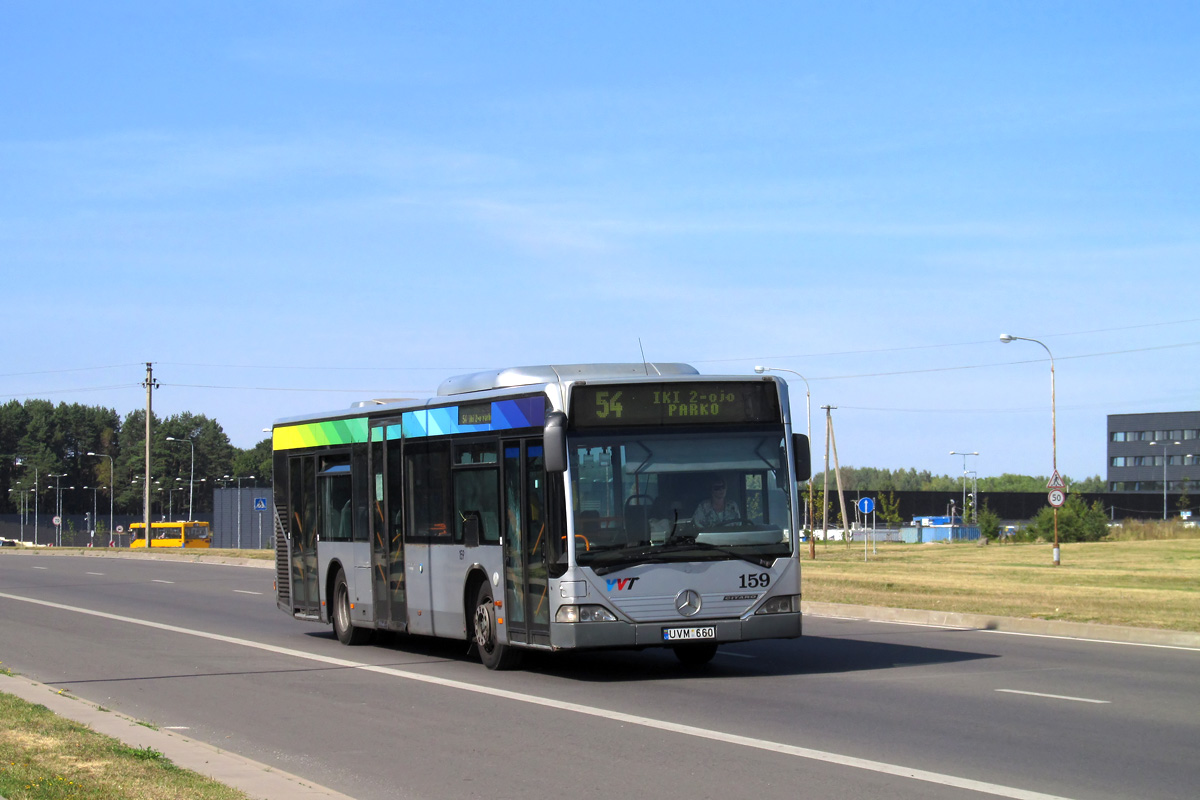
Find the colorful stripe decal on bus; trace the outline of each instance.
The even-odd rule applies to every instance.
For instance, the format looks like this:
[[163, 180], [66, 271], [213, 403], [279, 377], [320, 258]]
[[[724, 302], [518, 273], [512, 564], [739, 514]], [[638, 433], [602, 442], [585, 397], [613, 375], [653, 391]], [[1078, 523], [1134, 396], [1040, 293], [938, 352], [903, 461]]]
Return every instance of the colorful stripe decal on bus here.
[[[490, 402], [490, 422], [472, 423], [460, 421], [460, 406], [454, 406], [406, 412], [402, 415], [402, 426], [388, 426], [386, 436], [390, 440], [431, 436], [535, 427], [543, 426], [545, 417], [545, 396], [530, 397]], [[301, 424], [274, 428], [273, 450], [285, 450], [330, 445], [340, 445], [368, 442], [368, 420], [364, 418]]]
[[[460, 418], [460, 408], [456, 406], [426, 409], [404, 413], [402, 417], [403, 435], [406, 439], [452, 434], [503, 430], [542, 426], [545, 418], [545, 396], [529, 397], [491, 402], [490, 422], [474, 423], [463, 422]], [[388, 438], [395, 438], [395, 427], [389, 427]]]
[[340, 420], [311, 423], [275, 428], [273, 434], [273, 450], [286, 450], [318, 446], [363, 443], [368, 441], [368, 422], [366, 418]]

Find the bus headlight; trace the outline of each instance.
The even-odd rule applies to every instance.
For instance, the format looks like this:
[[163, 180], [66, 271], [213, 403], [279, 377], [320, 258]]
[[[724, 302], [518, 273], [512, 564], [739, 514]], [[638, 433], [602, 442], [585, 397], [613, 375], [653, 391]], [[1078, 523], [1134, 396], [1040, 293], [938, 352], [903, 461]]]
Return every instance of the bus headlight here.
[[589, 622], [609, 622], [616, 621], [615, 615], [603, 606], [595, 605], [562, 605], [555, 614], [555, 621], [562, 623]]
[[770, 598], [765, 601], [756, 614], [794, 613], [800, 610], [800, 595], [784, 595]]

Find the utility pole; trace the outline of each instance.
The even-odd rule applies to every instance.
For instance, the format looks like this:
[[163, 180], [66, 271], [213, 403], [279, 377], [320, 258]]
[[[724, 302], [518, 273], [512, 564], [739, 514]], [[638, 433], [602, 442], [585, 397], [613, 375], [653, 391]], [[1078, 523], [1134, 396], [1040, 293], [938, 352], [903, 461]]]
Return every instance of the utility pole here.
[[827, 543], [828, 539], [828, 472], [830, 445], [830, 433], [831, 433], [829, 412], [830, 406], [821, 406], [826, 412], [827, 419], [826, 422], [826, 428], [822, 498], [822, 521], [823, 531], [822, 540]]
[[836, 480], [842, 519], [845, 526], [844, 537], [848, 547], [850, 539], [849, 523], [843, 486], [840, 476], [840, 465], [838, 459], [836, 447], [836, 440], [830, 410], [837, 407], [825, 406], [827, 417], [827, 428], [832, 448]]
[[152, 362], [146, 362], [146, 378], [143, 385], [146, 389], [145, 446], [145, 472], [143, 506], [145, 531], [145, 545], [148, 553], [151, 546], [151, 489], [150, 485], [151, 477], [151, 430], [152, 408], [152, 390], [158, 387], [158, 383], [153, 377]]

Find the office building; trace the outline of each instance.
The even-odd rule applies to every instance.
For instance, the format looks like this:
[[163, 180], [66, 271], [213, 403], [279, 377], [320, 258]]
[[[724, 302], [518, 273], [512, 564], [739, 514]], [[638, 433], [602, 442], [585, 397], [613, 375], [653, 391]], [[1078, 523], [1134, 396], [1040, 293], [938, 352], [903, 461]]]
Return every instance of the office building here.
[[1107, 419], [1107, 485], [1110, 492], [1165, 492], [1175, 493], [1186, 490], [1191, 494], [1200, 493], [1200, 411], [1109, 415]]

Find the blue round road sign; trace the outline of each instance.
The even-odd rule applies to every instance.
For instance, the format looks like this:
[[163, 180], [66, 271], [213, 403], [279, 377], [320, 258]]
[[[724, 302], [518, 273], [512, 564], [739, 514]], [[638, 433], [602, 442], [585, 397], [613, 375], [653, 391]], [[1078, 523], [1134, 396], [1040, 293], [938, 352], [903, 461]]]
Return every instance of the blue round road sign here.
[[868, 497], [864, 497], [859, 500], [857, 505], [860, 512], [865, 514], [874, 512], [874, 499]]

